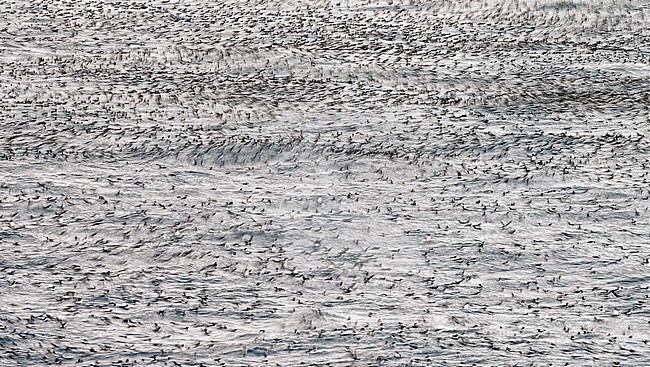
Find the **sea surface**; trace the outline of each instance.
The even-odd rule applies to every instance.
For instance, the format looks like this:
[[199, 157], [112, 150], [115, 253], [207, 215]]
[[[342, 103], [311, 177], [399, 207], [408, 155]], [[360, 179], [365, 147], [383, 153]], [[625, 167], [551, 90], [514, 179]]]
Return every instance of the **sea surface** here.
[[510, 0], [310, 1], [104, 1], [0, 1], [0, 366], [649, 366], [650, 357], [650, 4], [647, 0], [595, 1]]

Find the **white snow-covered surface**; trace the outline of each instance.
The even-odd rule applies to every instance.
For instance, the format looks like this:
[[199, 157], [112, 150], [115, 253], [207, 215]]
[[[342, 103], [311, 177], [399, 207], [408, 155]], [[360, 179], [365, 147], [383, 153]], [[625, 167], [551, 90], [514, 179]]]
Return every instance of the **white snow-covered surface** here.
[[45, 1], [0, 2], [0, 366], [211, 366], [270, 365], [641, 366], [650, 364], [650, 188], [650, 7], [647, 1], [446, 1]]

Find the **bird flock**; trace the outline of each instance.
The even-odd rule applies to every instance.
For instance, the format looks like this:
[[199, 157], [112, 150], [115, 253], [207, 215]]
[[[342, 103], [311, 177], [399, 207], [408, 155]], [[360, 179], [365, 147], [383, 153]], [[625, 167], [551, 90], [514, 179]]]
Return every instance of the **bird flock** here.
[[459, 0], [155, 1], [11, 1], [0, 2], [0, 365], [5, 366], [565, 366], [643, 366], [650, 360], [650, 12], [647, 1]]

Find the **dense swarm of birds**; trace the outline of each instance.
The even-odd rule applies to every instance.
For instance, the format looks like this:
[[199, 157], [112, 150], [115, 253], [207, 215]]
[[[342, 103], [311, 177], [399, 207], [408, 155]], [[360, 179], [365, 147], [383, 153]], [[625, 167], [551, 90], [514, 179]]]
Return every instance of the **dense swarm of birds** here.
[[12, 1], [0, 2], [0, 364], [4, 366], [188, 366], [287, 365], [640, 366], [648, 363], [650, 332], [650, 26], [648, 1], [457, 0], [363, 1]]

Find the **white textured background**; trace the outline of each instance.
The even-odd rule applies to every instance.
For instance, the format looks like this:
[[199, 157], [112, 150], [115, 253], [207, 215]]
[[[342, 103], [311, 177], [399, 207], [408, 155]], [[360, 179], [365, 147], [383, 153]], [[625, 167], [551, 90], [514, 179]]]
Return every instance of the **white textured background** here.
[[650, 209], [650, 4], [646, 1], [396, 1], [379, 3], [343, 0], [339, 2], [173, 1], [2, 1], [0, 5], [0, 365], [4, 366], [114, 366], [313, 365], [642, 366], [650, 364]]

